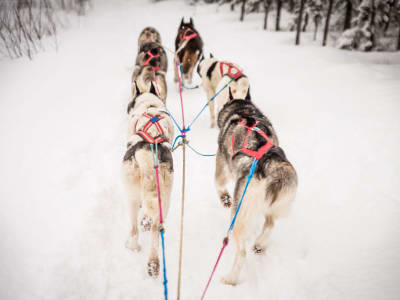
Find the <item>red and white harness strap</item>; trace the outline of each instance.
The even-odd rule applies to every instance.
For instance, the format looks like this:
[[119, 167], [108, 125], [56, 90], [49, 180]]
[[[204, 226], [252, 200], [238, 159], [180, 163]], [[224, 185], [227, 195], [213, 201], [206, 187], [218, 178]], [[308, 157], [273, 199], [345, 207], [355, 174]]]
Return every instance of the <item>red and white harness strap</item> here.
[[160, 135], [164, 135], [164, 131], [162, 127], [159, 123], [159, 121], [165, 117], [157, 115], [154, 116], [150, 114], [144, 113], [143, 112], [143, 116], [147, 117], [149, 119], [147, 123], [145, 124], [141, 130], [136, 132], [136, 125], [135, 127], [135, 131], [134, 133], [138, 134], [144, 138], [148, 143], [152, 144], [161, 143], [165, 140], [160, 136], [156, 138], [153, 138], [148, 132], [149, 129], [154, 125], [159, 133]]
[[[144, 62], [144, 66], [149, 65], [152, 59], [160, 57], [159, 53], [158, 53], [154, 55], [151, 51], [152, 50], [149, 50], [145, 53], [149, 56], [148, 59]], [[152, 66], [153, 70], [156, 71], [157, 71], [161, 69], [157, 66]]]
[[[219, 63], [221, 76], [227, 75], [232, 78], [235, 79], [237, 79], [243, 74], [236, 66], [229, 62], [225, 62], [223, 61]], [[225, 73], [224, 70], [224, 66], [227, 66], [227, 70]]]
[[179, 37], [180, 39], [180, 41], [185, 40], [190, 40], [196, 37], [197, 37], [198, 34], [191, 29], [192, 28], [187, 28], [182, 35], [181, 33]]
[[[232, 147], [233, 155], [234, 155], [238, 152], [242, 152], [258, 160], [265, 154], [269, 151], [271, 147], [275, 146], [275, 145], [266, 134], [266, 133], [257, 127], [256, 127], [259, 122], [257, 120], [254, 125], [250, 126], [245, 125], [245, 121], [243, 118], [238, 125], [247, 128], [247, 131], [244, 139], [242, 148], [241, 148], [237, 151], [235, 151], [234, 146], [235, 141], [234, 137], [234, 133], [232, 136]], [[256, 151], [251, 149], [247, 148], [247, 139], [251, 131], [254, 131], [261, 135], [266, 141], [266, 144], [264, 145]]]

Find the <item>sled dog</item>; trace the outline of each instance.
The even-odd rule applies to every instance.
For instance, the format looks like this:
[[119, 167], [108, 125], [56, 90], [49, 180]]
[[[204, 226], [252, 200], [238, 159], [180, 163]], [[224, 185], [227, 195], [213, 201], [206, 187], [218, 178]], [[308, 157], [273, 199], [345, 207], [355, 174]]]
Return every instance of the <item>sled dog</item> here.
[[145, 27], [140, 34], [138, 40], [138, 50], [140, 50], [141, 46], [149, 42], [154, 42], [160, 44], [162, 43], [160, 34], [154, 27], [148, 26], [149, 27]]
[[156, 71], [151, 65], [147, 65], [145, 66], [141, 66], [137, 68], [138, 72], [132, 74], [131, 87], [131, 95], [133, 99], [136, 95], [136, 91], [137, 87], [142, 92], [149, 92], [152, 84], [154, 85], [158, 96], [163, 100], [164, 104], [166, 103], [167, 92], [167, 88], [165, 72], [160, 71]]
[[173, 163], [170, 144], [173, 137], [173, 125], [166, 112], [162, 100], [156, 96], [155, 86], [151, 84], [150, 92], [142, 93], [137, 89], [136, 96], [128, 105], [129, 122], [127, 150], [123, 158], [122, 169], [122, 176], [127, 192], [131, 225], [129, 237], [126, 243], [127, 248], [137, 252], [141, 250], [138, 239], [139, 232], [138, 227], [138, 217], [139, 209], [143, 209], [143, 217], [141, 221], [142, 228], [146, 231], [151, 231], [150, 248], [150, 255], [147, 264], [147, 271], [150, 276], [155, 277], [159, 275], [160, 266], [158, 254], [159, 242], [159, 227], [160, 223], [156, 180], [152, 153], [150, 145], [158, 142], [159, 178], [162, 204], [163, 218], [167, 216], [170, 203], [170, 197], [173, 180]]
[[[228, 101], [219, 111], [217, 124], [220, 130], [218, 138], [218, 147], [216, 159], [216, 165], [215, 182], [219, 198], [223, 206], [232, 208], [231, 213], [233, 217], [244, 190], [251, 167], [253, 159], [252, 155], [260, 157], [253, 177], [249, 185], [237, 217], [233, 230], [233, 235], [236, 245], [236, 253], [232, 269], [221, 281], [226, 284], [236, 285], [246, 256], [245, 240], [254, 225], [254, 221], [259, 216], [265, 219], [261, 232], [254, 243], [253, 250], [257, 254], [265, 251], [271, 231], [277, 218], [287, 216], [295, 196], [297, 185], [297, 178], [296, 171], [286, 157], [285, 153], [279, 145], [277, 136], [270, 122], [249, 99], [233, 98], [231, 91], [228, 87]], [[233, 204], [229, 193], [226, 188], [227, 180], [234, 177], [235, 183], [233, 198]], [[272, 147], [264, 154], [265, 147]]]
[[[187, 81], [190, 85], [192, 83], [193, 71], [197, 62], [202, 54], [203, 50], [203, 42], [198, 32], [194, 26], [193, 20], [194, 19], [190, 18], [190, 22], [185, 22], [183, 17], [179, 26], [178, 31], [175, 42], [175, 50], [176, 52], [175, 63], [177, 63], [176, 59], [180, 60], [178, 62], [182, 64], [183, 81]], [[178, 80], [177, 68], [174, 66], [175, 76], [175, 82], [179, 81]]]
[[218, 112], [229, 99], [228, 89], [223, 87], [230, 82], [233, 77], [233, 81], [229, 84], [232, 93], [235, 98], [244, 99], [248, 93], [249, 87], [249, 81], [247, 77], [239, 66], [228, 62], [220, 61], [215, 58], [210, 53], [210, 58], [205, 59], [202, 55], [198, 66], [197, 71], [202, 80], [202, 85], [206, 93], [208, 101], [219, 91], [223, 89], [215, 99], [209, 103], [210, 113], [211, 128], [216, 127], [215, 114], [215, 101], [217, 104], [217, 110]]

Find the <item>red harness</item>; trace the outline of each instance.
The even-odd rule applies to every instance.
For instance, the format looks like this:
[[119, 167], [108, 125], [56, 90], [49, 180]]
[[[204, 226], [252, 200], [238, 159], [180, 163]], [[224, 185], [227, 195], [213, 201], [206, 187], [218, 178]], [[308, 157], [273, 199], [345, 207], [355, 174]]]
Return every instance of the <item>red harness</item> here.
[[191, 29], [192, 28], [187, 28], [183, 34], [180, 34], [179, 39], [180, 37], [180, 41], [185, 40], [190, 40], [196, 37], [198, 34]]
[[[238, 79], [243, 73], [235, 66], [232, 63], [228, 62], [220, 62], [220, 70], [221, 76], [227, 75], [233, 79]], [[223, 67], [224, 65], [228, 66], [228, 71], [225, 73], [224, 74]]]
[[[152, 52], [151, 54], [151, 50], [148, 50], [146, 53], [149, 57], [144, 63], [145, 66], [149, 64], [153, 58], [157, 58], [161, 56], [158, 53], [155, 55], [154, 56]], [[160, 67], [154, 66], [152, 66], [153, 70], [156, 71], [160, 70]]]
[[[240, 123], [237, 125], [247, 128], [247, 132], [244, 139], [242, 148], [237, 151], [234, 150], [234, 133], [232, 136], [232, 147], [233, 155], [240, 151], [256, 159], [257, 160], [261, 159], [261, 157], [269, 151], [271, 147], [275, 146], [275, 145], [266, 134], [266, 133], [257, 127], [255, 126], [260, 122], [256, 121], [254, 125], [250, 127], [250, 126], [245, 125], [245, 121], [243, 118]], [[247, 148], [247, 139], [251, 131], [255, 131], [262, 136], [266, 140], [266, 144], [256, 151]]]
[[148, 117], [146, 118], [150, 119], [148, 121], [143, 127], [140, 131], [136, 132], [136, 129], [137, 121], [135, 127], [135, 132], [133, 133], [136, 133], [143, 137], [148, 143], [153, 144], [158, 143], [162, 143], [164, 139], [160, 136], [156, 138], [153, 138], [148, 132], [149, 129], [154, 125], [159, 133], [161, 134], [159, 135], [164, 135], [164, 131], [162, 127], [159, 123], [159, 121], [165, 117], [157, 115], [155, 116], [145, 113], [144, 112], [142, 116]]

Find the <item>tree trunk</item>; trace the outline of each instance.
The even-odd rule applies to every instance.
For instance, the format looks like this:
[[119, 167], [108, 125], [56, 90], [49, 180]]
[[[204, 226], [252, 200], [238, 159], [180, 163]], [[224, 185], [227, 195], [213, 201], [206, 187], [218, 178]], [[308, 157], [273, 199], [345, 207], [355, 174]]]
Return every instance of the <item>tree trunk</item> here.
[[397, 46], [397, 50], [399, 50], [400, 52], [400, 25], [399, 28], [398, 33]]
[[302, 30], [304, 32], [306, 32], [306, 30], [308, 23], [309, 19], [309, 15], [308, 12], [306, 12], [304, 20], [304, 24]]
[[317, 35], [319, 22], [315, 22], [314, 30], [314, 34], [313, 39], [315, 42], [316, 38]]
[[377, 40], [375, 24], [376, 10], [375, 4], [375, 0], [372, 0], [371, 4], [371, 8], [372, 12], [370, 22], [370, 26], [372, 37], [371, 35], [372, 47], [373, 49], [377, 44]]
[[295, 44], [298, 45], [300, 44], [300, 39], [301, 25], [303, 16], [304, 6], [305, 0], [301, 0], [300, 5], [299, 14], [297, 22], [297, 27], [296, 40]]
[[282, 0], [277, 0], [277, 6], [276, 23], [276, 31], [280, 31], [280, 20], [282, 4]]
[[293, 0], [289, 0], [288, 9], [289, 12], [292, 13], [293, 13], [295, 6], [295, 1]]
[[269, 6], [268, 1], [270, 0], [264, 0], [264, 8], [265, 12], [264, 19], [264, 30], [268, 29], [267, 28], [269, 10]]
[[230, 7], [231, 11], [234, 11], [235, 6], [235, 2], [233, 1]]
[[322, 46], [326, 46], [327, 38], [329, 30], [330, 19], [332, 11], [333, 4], [333, 0], [329, 0], [329, 4], [328, 9], [326, 20], [324, 31], [323, 41]]
[[241, 11], [240, 21], [243, 21], [244, 19], [245, 12], [245, 8], [246, 0], [242, 0], [242, 4]]
[[351, 24], [352, 16], [353, 5], [351, 1], [352, 0], [347, 0], [346, 3], [346, 8], [344, 24], [343, 31], [347, 30], [347, 29], [351, 28]]

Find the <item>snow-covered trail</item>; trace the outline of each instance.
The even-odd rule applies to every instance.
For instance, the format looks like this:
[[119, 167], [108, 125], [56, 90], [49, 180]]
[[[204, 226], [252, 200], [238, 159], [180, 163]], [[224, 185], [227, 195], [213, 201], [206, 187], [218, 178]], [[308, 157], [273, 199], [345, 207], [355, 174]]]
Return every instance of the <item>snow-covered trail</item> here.
[[[228, 246], [208, 293], [208, 299], [398, 299], [400, 268], [400, 198], [399, 194], [400, 162], [398, 155], [400, 148], [400, 54], [380, 53], [369, 54], [345, 52], [313, 44], [309, 35], [302, 36], [305, 46], [293, 47], [293, 33], [264, 32], [260, 28], [262, 16], [250, 15], [244, 23], [237, 22], [237, 16], [223, 7], [217, 14], [215, 5], [186, 6], [182, 1], [163, 1], [155, 4], [145, 1], [119, 0], [99, 3], [88, 17], [81, 19], [81, 25], [60, 34], [61, 46], [57, 54], [51, 51], [38, 55], [32, 63], [26, 60], [0, 61], [0, 199], [1, 246], [0, 299], [162, 299], [162, 281], [149, 279], [145, 271], [148, 236], [141, 234], [142, 254], [133, 253], [123, 248], [129, 225], [124, 205], [125, 196], [120, 178], [120, 163], [125, 149], [126, 107], [129, 97], [131, 69], [135, 58], [137, 37], [144, 26], [152, 25], [160, 30], [164, 44], [172, 48], [178, 24], [183, 15], [192, 16], [208, 50], [219, 58], [239, 63], [250, 78], [253, 100], [272, 121], [287, 155], [297, 170], [299, 177], [299, 188], [293, 212], [289, 218], [279, 221], [272, 235], [271, 243], [265, 256], [257, 257], [250, 252], [238, 287], [223, 286], [218, 279], [231, 268], [235, 243]], [[199, 299], [216, 257], [229, 221], [229, 212], [219, 204], [213, 185], [214, 159], [199, 157], [188, 150], [182, 291], [182, 299]], [[171, 209], [167, 219], [166, 245], [170, 298], [176, 298], [182, 156], [179, 150], [174, 152], [175, 180]], [[198, 121], [190, 134], [191, 144], [202, 152], [213, 153], [216, 149], [217, 130], [209, 129], [208, 110]], [[205, 102], [205, 93], [199, 89], [184, 92], [186, 119], [191, 120]], [[173, 82], [172, 58], [170, 54], [168, 106], [179, 117], [178, 94]]]

